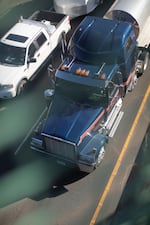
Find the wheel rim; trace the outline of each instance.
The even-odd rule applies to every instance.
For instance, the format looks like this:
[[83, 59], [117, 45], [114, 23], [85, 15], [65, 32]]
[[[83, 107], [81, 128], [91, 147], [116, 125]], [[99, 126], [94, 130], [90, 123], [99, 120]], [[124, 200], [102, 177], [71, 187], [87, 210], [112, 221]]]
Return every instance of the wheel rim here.
[[144, 63], [144, 72], [147, 68], [149, 59], [149, 53], [147, 52]]
[[99, 165], [102, 161], [104, 157], [105, 153], [104, 145], [100, 150], [97, 160], [97, 165]]

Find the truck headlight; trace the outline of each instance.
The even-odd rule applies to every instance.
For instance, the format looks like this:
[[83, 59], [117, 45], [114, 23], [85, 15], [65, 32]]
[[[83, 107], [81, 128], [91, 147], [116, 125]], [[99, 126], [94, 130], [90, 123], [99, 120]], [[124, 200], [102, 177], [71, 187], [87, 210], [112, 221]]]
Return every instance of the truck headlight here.
[[0, 86], [1, 89], [9, 89], [13, 88], [13, 84], [4, 84]]
[[94, 158], [92, 156], [84, 155], [80, 155], [80, 160], [92, 163], [93, 161], [94, 163]]
[[43, 149], [43, 141], [40, 139], [36, 138], [32, 138], [31, 141], [30, 145], [31, 143], [31, 148], [34, 148]]
[[81, 154], [80, 156], [80, 160], [92, 163], [96, 162], [95, 161], [97, 149], [96, 148], [92, 148], [94, 149], [91, 149], [91, 151], [84, 154]]

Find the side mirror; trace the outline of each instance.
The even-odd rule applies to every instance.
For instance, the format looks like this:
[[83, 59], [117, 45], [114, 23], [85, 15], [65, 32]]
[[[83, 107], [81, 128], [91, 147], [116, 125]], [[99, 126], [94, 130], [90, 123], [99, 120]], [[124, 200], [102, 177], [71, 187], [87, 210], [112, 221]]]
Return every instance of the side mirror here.
[[35, 63], [37, 61], [36, 58], [30, 58], [29, 60], [28, 58], [28, 63]]
[[44, 97], [46, 101], [48, 106], [49, 106], [50, 103], [54, 94], [54, 89], [46, 89], [44, 92]]
[[31, 63], [32, 63], [36, 62], [36, 58], [32, 58], [28, 61]]

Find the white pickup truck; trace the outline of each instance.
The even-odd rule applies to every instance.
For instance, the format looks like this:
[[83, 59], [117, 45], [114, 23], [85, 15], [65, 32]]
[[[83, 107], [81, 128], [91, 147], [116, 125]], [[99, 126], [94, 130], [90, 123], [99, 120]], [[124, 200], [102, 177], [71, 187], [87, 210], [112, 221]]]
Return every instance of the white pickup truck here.
[[38, 11], [27, 19], [20, 18], [20, 19], [0, 40], [0, 98], [5, 99], [12, 98], [20, 94], [23, 90], [25, 86], [28, 81], [33, 79], [38, 73], [41, 68], [47, 63], [51, 54], [58, 44], [71, 28], [69, 16], [48, 11]]

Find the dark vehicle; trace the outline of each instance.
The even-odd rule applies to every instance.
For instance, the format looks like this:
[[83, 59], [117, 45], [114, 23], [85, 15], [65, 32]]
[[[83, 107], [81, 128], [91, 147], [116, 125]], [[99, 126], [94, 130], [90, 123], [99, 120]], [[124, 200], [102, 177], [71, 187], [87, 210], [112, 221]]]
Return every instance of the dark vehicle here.
[[[147, 66], [149, 55], [149, 48], [142, 46], [138, 46], [137, 39], [137, 31], [134, 25], [127, 20], [123, 21], [116, 18], [112, 19], [100, 18], [91, 16], [87, 16], [79, 25], [70, 41], [68, 54], [57, 70], [55, 75], [56, 79], [55, 86], [55, 90], [52, 91], [51, 101], [47, 115], [45, 119], [37, 129], [32, 137], [31, 146], [32, 149], [46, 153], [56, 159], [58, 163], [65, 165], [73, 165], [78, 167], [81, 171], [90, 172], [94, 170], [101, 162], [104, 157], [105, 151], [105, 146], [108, 141], [110, 135], [112, 137], [123, 115], [121, 111], [122, 101], [127, 92], [133, 90], [139, 76], [143, 73]], [[129, 18], [129, 14], [124, 12], [122, 13], [125, 18]]]

